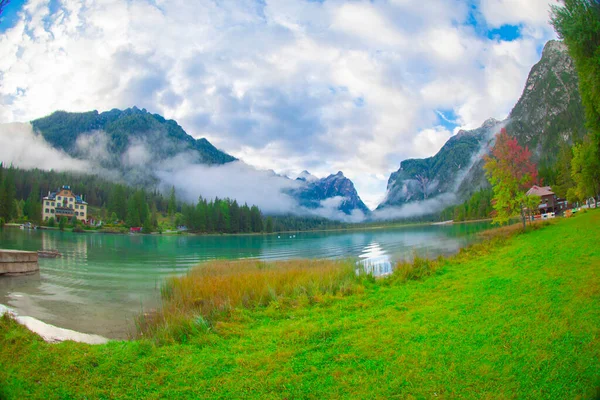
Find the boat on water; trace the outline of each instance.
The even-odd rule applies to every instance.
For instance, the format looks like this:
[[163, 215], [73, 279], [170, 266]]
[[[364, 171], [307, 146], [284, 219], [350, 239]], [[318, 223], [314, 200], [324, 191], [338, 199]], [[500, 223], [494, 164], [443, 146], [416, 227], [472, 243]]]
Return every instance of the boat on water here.
[[37, 251], [38, 257], [47, 258], [54, 258], [61, 257], [62, 255], [58, 250], [54, 249], [51, 249], [47, 250], [39, 250]]
[[454, 223], [454, 221], [452, 220], [449, 220], [445, 221], [432, 223], [430, 224], [436, 226], [445, 225], [450, 225]]
[[29, 222], [19, 225], [19, 228], [22, 230], [29, 229], [27, 230], [32, 230], [37, 229], [37, 226]]

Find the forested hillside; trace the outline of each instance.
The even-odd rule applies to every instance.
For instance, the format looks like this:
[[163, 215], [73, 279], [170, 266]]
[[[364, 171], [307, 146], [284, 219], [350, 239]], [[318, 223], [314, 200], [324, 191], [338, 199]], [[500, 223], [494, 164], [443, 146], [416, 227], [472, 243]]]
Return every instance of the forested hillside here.
[[115, 109], [101, 113], [95, 111], [76, 113], [58, 111], [46, 117], [32, 121], [33, 129], [39, 133], [53, 146], [79, 158], [89, 159], [91, 154], [105, 167], [116, 168], [123, 167], [121, 157], [133, 145], [144, 145], [151, 150], [152, 162], [167, 159], [183, 152], [191, 153], [193, 161], [205, 164], [222, 164], [236, 160], [235, 158], [217, 149], [205, 139], [195, 139], [189, 135], [174, 120], [167, 120], [161, 116], [134, 107], [124, 110]]
[[144, 227], [144, 231], [151, 232], [186, 227], [189, 231], [203, 233], [250, 233], [292, 231], [339, 228], [347, 225], [322, 218], [290, 215], [272, 216], [264, 216], [261, 210], [255, 205], [239, 204], [236, 200], [215, 198], [209, 200], [201, 198], [194, 204], [190, 204], [177, 198], [174, 187], [166, 197], [157, 189], [146, 190], [112, 182], [95, 175], [80, 174], [39, 170], [26, 170], [12, 167], [4, 168], [0, 163], [0, 218], [5, 222], [15, 221], [41, 223], [41, 198], [65, 184], [70, 185], [74, 193], [82, 194], [90, 207], [89, 215], [106, 226], [123, 227]]

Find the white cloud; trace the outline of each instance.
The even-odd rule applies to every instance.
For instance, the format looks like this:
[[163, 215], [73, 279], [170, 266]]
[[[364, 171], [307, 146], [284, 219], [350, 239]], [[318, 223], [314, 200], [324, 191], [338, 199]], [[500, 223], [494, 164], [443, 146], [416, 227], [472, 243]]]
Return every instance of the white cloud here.
[[30, 123], [10, 123], [6, 124], [0, 124], [0, 162], [4, 163], [5, 167], [12, 164], [16, 167], [28, 169], [36, 168], [48, 170], [67, 171], [90, 172], [90, 165], [83, 161], [71, 157], [65, 153], [52, 147], [41, 137], [35, 134]]
[[413, 139], [413, 146], [415, 150], [415, 158], [426, 158], [435, 155], [452, 135], [452, 132], [440, 126], [437, 126], [433, 128], [420, 131]]
[[157, 172], [165, 187], [169, 188], [173, 185], [177, 188], [181, 198], [194, 203], [200, 195], [207, 199], [220, 198], [235, 198], [240, 203], [247, 203], [251, 205], [257, 205], [266, 213], [287, 213], [297, 209], [297, 204], [293, 198], [282, 192], [283, 190], [296, 188], [301, 185], [297, 182], [276, 176], [272, 172], [254, 169], [242, 162], [238, 161], [219, 166], [191, 165], [186, 162], [179, 164], [171, 163], [168, 168]]
[[554, 0], [481, 0], [481, 11], [488, 24], [493, 27], [499, 27], [506, 24], [517, 25], [521, 24], [532, 25], [538, 27], [546, 27], [549, 18], [550, 5], [555, 5], [559, 3]]
[[52, 16], [47, 1], [28, 1], [17, 24], [0, 33], [0, 121], [27, 121], [61, 109], [70, 111], [105, 110], [136, 105], [177, 120], [194, 137], [204, 137], [231, 154], [261, 168], [295, 175], [306, 169], [321, 177], [340, 169], [355, 182], [361, 196], [371, 208], [384, 195], [387, 178], [403, 159], [432, 154], [450, 133], [439, 128], [438, 109], [452, 110], [462, 128], [476, 128], [488, 117], [504, 118], [517, 100], [532, 64], [537, 60], [540, 46], [554, 35], [547, 23], [549, 0], [482, 0], [479, 12], [489, 26], [520, 24], [522, 37], [510, 43], [488, 38], [469, 25], [469, 2], [454, 0], [433, 0], [425, 2], [398, 0], [383, 2], [330, 0], [323, 2], [256, 1], [252, 0], [209, 2], [131, 0], [127, 2], [112, 0], [60, 0]]
[[133, 141], [135, 142], [130, 143], [122, 157], [122, 161], [123, 165], [131, 167], [140, 167], [148, 164], [152, 157], [150, 152], [147, 148], [145, 144], [138, 141]]

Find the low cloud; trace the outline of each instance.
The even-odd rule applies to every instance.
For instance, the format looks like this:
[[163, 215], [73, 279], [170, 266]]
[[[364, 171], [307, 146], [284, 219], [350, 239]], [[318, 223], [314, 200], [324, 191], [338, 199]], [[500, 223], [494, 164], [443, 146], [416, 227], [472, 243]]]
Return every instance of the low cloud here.
[[163, 163], [163, 169], [157, 170], [156, 174], [159, 179], [164, 190], [168, 190], [171, 186], [175, 186], [179, 197], [188, 202], [197, 202], [199, 195], [210, 200], [216, 197], [234, 199], [243, 204], [256, 205], [264, 212], [271, 214], [293, 213], [297, 211], [297, 203], [292, 197], [282, 192], [286, 189], [298, 188], [299, 183], [279, 176], [269, 171], [263, 171], [255, 169], [240, 161], [233, 162], [222, 165], [212, 166], [193, 164], [179, 164], [186, 159], [184, 155]]
[[100, 163], [104, 164], [109, 163], [114, 156], [111, 155], [108, 149], [109, 138], [107, 136], [104, 131], [93, 131], [88, 133], [80, 135], [77, 137], [74, 149], [79, 157], [96, 163]]
[[[216, 197], [236, 199], [241, 204], [257, 205], [266, 214], [292, 214], [308, 216], [317, 216], [349, 222], [358, 222], [364, 219], [363, 213], [358, 210], [350, 215], [345, 214], [337, 209], [345, 199], [338, 197], [323, 200], [317, 209], [302, 208], [295, 199], [286, 193], [299, 189], [308, 183], [283, 177], [271, 171], [257, 169], [240, 161], [214, 166], [197, 164], [197, 155], [189, 151], [180, 152], [173, 157], [161, 160], [159, 154], [153, 152], [151, 147], [141, 139], [133, 139], [120, 158], [108, 151], [109, 138], [103, 131], [97, 131], [80, 135], [76, 142], [74, 151], [81, 159], [72, 157], [62, 151], [55, 149], [41, 136], [35, 133], [30, 123], [11, 123], [0, 125], [0, 162], [26, 169], [37, 168], [46, 170], [65, 171], [95, 174], [112, 181], [123, 182], [134, 185], [144, 182], [148, 182], [149, 178], [158, 179], [158, 187], [166, 193], [174, 185], [180, 199], [193, 204], [198, 201], [199, 195], [209, 200]], [[125, 169], [119, 170], [110, 167], [120, 160]]]
[[441, 211], [450, 205], [455, 204], [458, 199], [454, 193], [446, 193], [432, 198], [416, 202], [408, 203], [398, 207], [386, 207], [373, 212], [372, 218], [376, 220], [390, 220], [424, 216], [433, 214]]
[[124, 166], [131, 167], [142, 167], [148, 164], [152, 160], [152, 156], [149, 150], [145, 144], [138, 140], [132, 140], [126, 151], [122, 156], [122, 162]]
[[12, 165], [22, 168], [27, 169], [37, 168], [47, 170], [85, 172], [92, 172], [90, 164], [84, 161], [77, 159], [71, 157], [67, 154], [50, 146], [42, 137], [34, 133], [31, 123], [9, 123], [0, 125], [0, 162], [3, 162], [5, 166]]

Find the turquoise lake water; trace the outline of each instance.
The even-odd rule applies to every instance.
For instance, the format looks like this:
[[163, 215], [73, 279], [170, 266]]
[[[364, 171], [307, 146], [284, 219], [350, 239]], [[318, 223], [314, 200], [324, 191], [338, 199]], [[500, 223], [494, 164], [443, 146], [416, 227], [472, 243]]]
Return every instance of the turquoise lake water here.
[[134, 328], [133, 318], [142, 311], [157, 307], [159, 303], [159, 288], [166, 277], [185, 273], [190, 268], [206, 260], [249, 258], [267, 260], [278, 260], [300, 258], [352, 258], [376, 275], [390, 273], [394, 262], [410, 258], [415, 254], [431, 257], [455, 253], [461, 248], [476, 240], [476, 233], [490, 227], [488, 222], [439, 226], [422, 226], [343, 232], [316, 232], [247, 236], [187, 236], [83, 234], [53, 231], [30, 231], [11, 228], [0, 229], [0, 248], [25, 250], [58, 249], [63, 257], [52, 259], [40, 258], [40, 272], [33, 275], [18, 277], [0, 277], [0, 303], [16, 309], [20, 315], [28, 315], [57, 326], [87, 333], [99, 334], [111, 338], [126, 338]]

